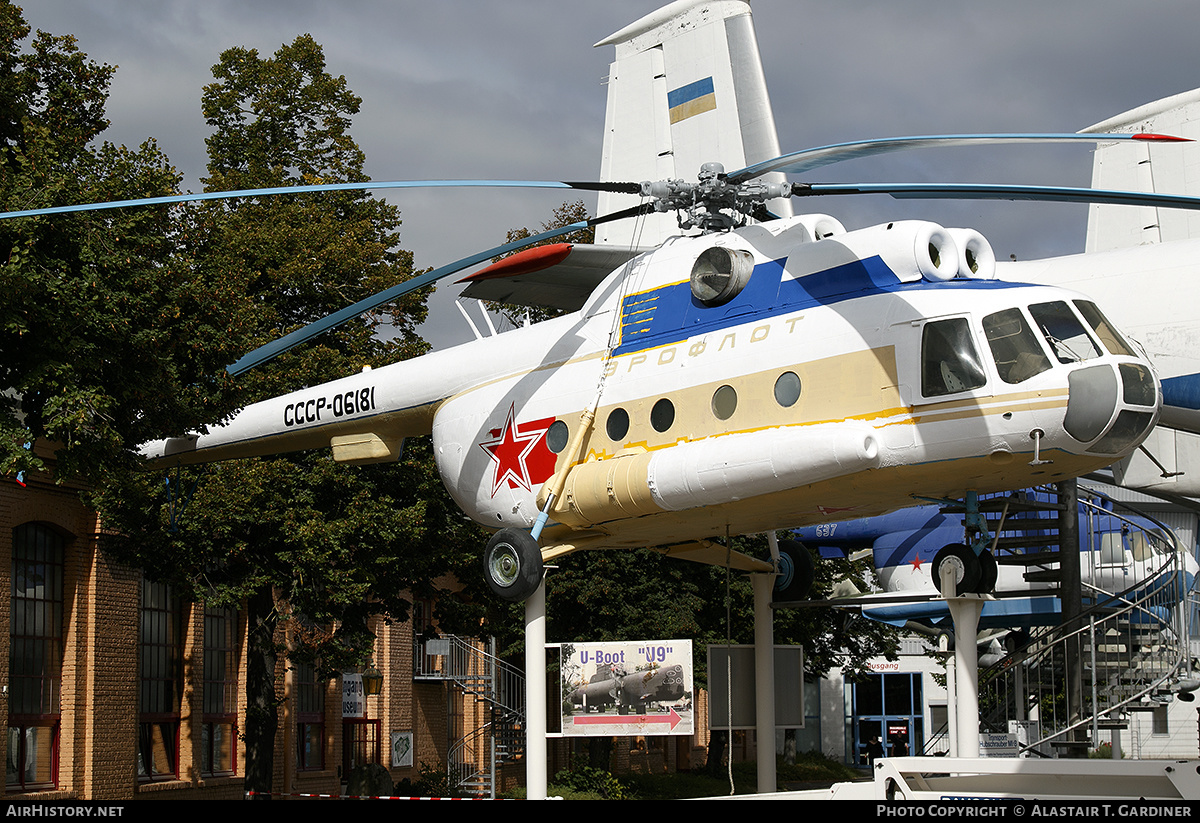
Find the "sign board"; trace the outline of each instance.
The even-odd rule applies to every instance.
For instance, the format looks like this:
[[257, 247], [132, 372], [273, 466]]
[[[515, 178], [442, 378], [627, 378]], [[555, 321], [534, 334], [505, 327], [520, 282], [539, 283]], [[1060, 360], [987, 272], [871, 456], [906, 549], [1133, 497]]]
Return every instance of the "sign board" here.
[[[1038, 741], [1041, 737], [1040, 723], [1035, 721], [1008, 720], [1008, 734], [1015, 736], [1019, 746], [1028, 748], [1032, 741]], [[1021, 757], [1033, 757], [1033, 752], [1027, 751]]]
[[1017, 735], [1008, 733], [979, 733], [979, 757], [998, 757], [1013, 758], [1017, 757], [1019, 749]]
[[690, 640], [651, 641], [564, 644], [561, 648], [560, 700], [563, 736], [691, 735], [694, 731], [693, 698], [694, 694], [692, 645]]
[[413, 766], [413, 732], [390, 732], [391, 768], [404, 768]]
[[[708, 646], [709, 718], [709, 729], [752, 729], [756, 727], [754, 647], [749, 645], [717, 646]], [[804, 728], [803, 648], [799, 646], [775, 646], [774, 651], [775, 728]], [[729, 718], [732, 703], [732, 723]]]
[[342, 718], [347, 719], [364, 719], [366, 715], [366, 708], [365, 693], [363, 689], [361, 674], [342, 673]]

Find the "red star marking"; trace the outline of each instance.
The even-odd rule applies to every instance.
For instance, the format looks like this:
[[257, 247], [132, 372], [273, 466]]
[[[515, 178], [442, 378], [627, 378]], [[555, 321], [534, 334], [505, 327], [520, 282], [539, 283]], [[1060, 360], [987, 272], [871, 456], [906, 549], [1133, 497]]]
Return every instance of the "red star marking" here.
[[911, 563], [915, 571], [919, 571], [921, 568], [922, 562], [919, 554], [915, 554], [913, 559]]
[[506, 483], [508, 488], [532, 491], [534, 484], [541, 484], [553, 473], [555, 457], [545, 444], [545, 434], [555, 418], [547, 418], [520, 424], [515, 420], [515, 406], [510, 406], [503, 428], [490, 430], [491, 439], [479, 443], [494, 463], [494, 479], [491, 493], [493, 497]]

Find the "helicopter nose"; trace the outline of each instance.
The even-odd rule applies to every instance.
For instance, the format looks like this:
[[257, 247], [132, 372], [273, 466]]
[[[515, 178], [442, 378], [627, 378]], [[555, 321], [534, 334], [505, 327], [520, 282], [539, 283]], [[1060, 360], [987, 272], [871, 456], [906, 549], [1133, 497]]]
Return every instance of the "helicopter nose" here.
[[1139, 363], [1106, 364], [1075, 369], [1068, 377], [1069, 399], [1063, 425], [1068, 434], [1081, 443], [1089, 444], [1088, 451], [1110, 454], [1123, 452], [1140, 442], [1148, 432], [1158, 414], [1160, 397], [1155, 378], [1149, 368]]
[[1083, 443], [1088, 443], [1096, 439], [1109, 423], [1116, 409], [1117, 391], [1116, 375], [1111, 367], [1106, 364], [1072, 371], [1068, 377], [1069, 393], [1068, 408], [1064, 420], [1064, 427], [1071, 436]]

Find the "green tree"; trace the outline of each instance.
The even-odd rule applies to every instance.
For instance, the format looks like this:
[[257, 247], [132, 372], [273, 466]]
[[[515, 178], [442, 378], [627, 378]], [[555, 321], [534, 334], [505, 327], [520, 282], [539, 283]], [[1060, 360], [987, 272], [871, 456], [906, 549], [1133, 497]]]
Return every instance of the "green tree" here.
[[[564, 314], [562, 310], [544, 307], [525, 307], [485, 301], [489, 310], [498, 313], [514, 327], [519, 327], [527, 322], [534, 323]], [[565, 202], [554, 209], [551, 219], [543, 223], [537, 233], [565, 227], [577, 222], [586, 221], [590, 217], [583, 201]], [[590, 244], [594, 242], [595, 230], [591, 227], [587, 227], [563, 236], [539, 242], [534, 246], [541, 246], [564, 243], [577, 244]], [[532, 237], [536, 233], [527, 228], [520, 228], [507, 231], [505, 242], [509, 243]], [[499, 256], [493, 262], [504, 258]]]
[[[692, 638], [697, 654], [694, 662], [697, 688], [706, 688], [708, 677], [703, 649], [709, 645], [753, 643], [753, 590], [748, 574], [667, 558], [652, 551], [612, 550], [581, 552], [557, 560], [547, 584], [547, 634], [551, 642], [571, 642], [667, 638]], [[896, 660], [898, 633], [894, 628], [831, 608], [816, 607], [773, 612], [775, 643], [800, 645], [804, 648], [806, 677], [817, 679], [838, 666], [850, 680], [866, 671], [867, 660], [879, 654]], [[812, 599], [826, 598], [839, 580], [847, 577], [864, 589], [868, 561], [817, 561]], [[734, 537], [734, 548], [755, 557], [770, 557], [765, 538], [758, 536]], [[725, 745], [724, 735], [714, 734], [710, 741], [710, 765], [718, 765]]]
[[[186, 258], [175, 250], [181, 238], [175, 212], [165, 206], [15, 219], [0, 222], [0, 473], [44, 468], [27, 444], [38, 439], [54, 443], [56, 476], [99, 480], [132, 464], [127, 447], [165, 430], [183, 429], [220, 415], [220, 381], [201, 377], [214, 373], [212, 319], [196, 291]], [[108, 125], [104, 112], [113, 67], [95, 63], [79, 51], [73, 38], [38, 32], [32, 37], [18, 7], [0, 2], [0, 208], [12, 210], [172, 194], [180, 178], [152, 141], [135, 150], [96, 141]]]
[[[277, 632], [285, 620], [293, 621], [295, 644], [284, 652], [289, 659], [314, 662], [325, 675], [369, 661], [373, 639], [366, 621], [375, 614], [403, 619], [407, 613], [406, 591], [428, 596], [439, 572], [436, 552], [479, 537], [462, 520], [439, 484], [427, 441], [410, 441], [400, 463], [350, 467], [334, 464], [323, 452], [212, 465], [178, 486], [195, 487], [182, 513], [171, 507], [164, 484], [143, 478], [106, 489], [102, 504], [109, 523], [121, 532], [109, 551], [195, 597], [219, 604], [247, 603], [249, 624], [246, 788], [270, 790], [276, 715]], [[399, 218], [396, 208], [360, 192], [291, 195], [208, 204], [191, 211], [188, 249], [197, 276], [227, 308], [232, 344], [246, 350], [412, 276], [412, 256], [397, 249]], [[366, 180], [363, 155], [347, 129], [361, 102], [340, 78], [327, 73], [321, 46], [305, 35], [265, 58], [242, 47], [226, 50], [213, 70], [216, 82], [204, 88], [203, 111], [211, 127], [207, 188], [213, 190]], [[345, 326], [238, 379], [245, 401], [255, 401], [425, 351], [414, 329], [425, 316], [423, 293]]]

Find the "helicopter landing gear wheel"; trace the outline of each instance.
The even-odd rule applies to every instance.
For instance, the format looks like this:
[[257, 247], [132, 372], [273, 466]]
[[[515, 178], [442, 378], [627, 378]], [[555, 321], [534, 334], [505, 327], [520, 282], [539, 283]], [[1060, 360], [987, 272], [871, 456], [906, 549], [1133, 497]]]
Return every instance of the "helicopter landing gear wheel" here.
[[991, 552], [985, 549], [977, 557], [980, 569], [980, 579], [974, 590], [980, 594], [990, 594], [994, 591], [998, 577], [998, 569], [997, 562]]
[[791, 540], [783, 540], [778, 543], [780, 558], [780, 574], [776, 579], [773, 600], [777, 602], [799, 601], [808, 599], [815, 575], [815, 571], [811, 555], [805, 546], [800, 542]]
[[543, 567], [540, 549], [536, 541], [527, 531], [511, 528], [505, 528], [496, 533], [488, 542], [485, 549], [483, 562], [485, 579], [494, 593], [503, 599], [513, 602], [522, 602], [536, 591], [542, 580]]
[[[933, 581], [943, 596], [952, 596], [957, 593], [961, 595], [975, 591], [980, 581], [981, 565], [973, 550], [968, 546], [961, 544], [950, 544], [943, 547], [935, 556], [932, 571]], [[953, 576], [956, 586], [956, 592], [946, 592], [941, 589], [941, 572], [944, 566], [954, 570]]]

